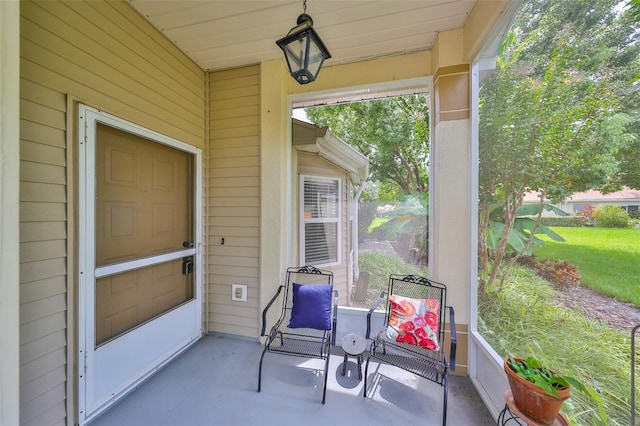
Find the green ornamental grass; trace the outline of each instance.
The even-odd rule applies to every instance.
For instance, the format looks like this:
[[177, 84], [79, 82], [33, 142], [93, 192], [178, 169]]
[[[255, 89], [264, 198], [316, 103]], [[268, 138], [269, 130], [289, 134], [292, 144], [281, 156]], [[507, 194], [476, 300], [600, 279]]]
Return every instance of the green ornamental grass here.
[[[603, 325], [597, 321], [586, 318], [580, 311], [563, 307], [557, 300], [559, 292], [524, 266], [515, 265], [502, 291], [479, 295], [478, 312], [478, 327], [481, 334], [502, 357], [512, 354], [523, 357], [534, 356], [541, 359], [543, 363], [565, 375], [571, 376], [590, 386], [601, 395], [604, 408], [610, 425], [628, 425], [630, 421], [630, 335]], [[574, 393], [562, 411], [574, 425], [586, 425], [599, 424], [598, 406], [581, 393]], [[640, 393], [640, 386], [636, 392]]]
[[361, 272], [364, 271], [369, 272], [369, 288], [382, 290], [386, 291], [388, 286], [389, 276], [391, 274], [409, 275], [410, 274], [427, 277], [428, 273], [427, 268], [408, 264], [403, 261], [399, 258], [395, 256], [391, 256], [380, 253], [369, 253], [361, 252], [359, 255], [359, 268]]

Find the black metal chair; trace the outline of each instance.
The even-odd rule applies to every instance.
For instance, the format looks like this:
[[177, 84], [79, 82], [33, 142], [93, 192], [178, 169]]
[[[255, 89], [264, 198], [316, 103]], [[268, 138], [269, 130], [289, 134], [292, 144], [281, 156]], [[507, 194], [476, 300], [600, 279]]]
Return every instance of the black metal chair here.
[[[444, 387], [443, 416], [442, 424], [446, 425], [448, 385], [448, 370], [455, 370], [456, 334], [454, 312], [453, 308], [446, 305], [446, 286], [419, 276], [411, 275], [391, 275], [389, 279], [388, 291], [382, 293], [367, 315], [367, 339], [372, 339], [365, 369], [365, 378], [363, 396], [367, 396], [368, 369], [370, 360], [374, 358], [437, 383]], [[385, 303], [386, 309], [383, 327], [371, 337], [371, 314], [381, 303]], [[445, 356], [445, 337], [446, 317], [445, 312], [448, 308], [450, 315], [449, 329], [451, 333], [449, 359]]]
[[261, 336], [265, 336], [267, 316], [268, 311], [280, 296], [283, 291], [280, 317], [271, 328], [265, 342], [259, 365], [258, 393], [261, 389], [262, 364], [266, 353], [321, 359], [325, 361], [322, 404], [325, 403], [329, 363], [331, 347], [335, 342], [335, 337], [337, 318], [338, 292], [333, 289], [333, 273], [329, 271], [323, 271], [312, 266], [287, 268], [285, 284], [281, 285], [262, 313], [262, 327]]

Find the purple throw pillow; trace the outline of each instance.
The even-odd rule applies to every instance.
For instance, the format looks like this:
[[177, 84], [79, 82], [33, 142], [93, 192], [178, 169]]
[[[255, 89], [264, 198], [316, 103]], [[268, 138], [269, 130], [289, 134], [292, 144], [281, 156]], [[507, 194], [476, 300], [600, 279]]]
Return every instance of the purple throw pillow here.
[[313, 284], [301, 285], [293, 282], [293, 306], [289, 326], [291, 328], [309, 328], [321, 330], [330, 330], [332, 325], [331, 310], [332, 284]]

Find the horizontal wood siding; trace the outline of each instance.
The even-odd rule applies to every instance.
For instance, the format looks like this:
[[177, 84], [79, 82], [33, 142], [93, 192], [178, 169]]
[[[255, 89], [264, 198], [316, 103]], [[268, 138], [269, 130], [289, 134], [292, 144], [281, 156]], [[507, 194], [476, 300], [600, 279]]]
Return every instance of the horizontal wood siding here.
[[[208, 307], [207, 330], [253, 337], [258, 337], [259, 319], [258, 295], [259, 287], [260, 159], [260, 80], [258, 65], [244, 68], [210, 73], [210, 101], [209, 105], [210, 127], [208, 170], [209, 213], [207, 218], [208, 226]], [[231, 284], [244, 284], [248, 286], [248, 302], [231, 301]]]
[[67, 159], [73, 157], [66, 143], [76, 135], [76, 129], [67, 127], [78, 112], [67, 109], [68, 95], [87, 104], [196, 146], [205, 146], [204, 72], [177, 49], [124, 1], [96, 1], [91, 2], [21, 1], [20, 157], [21, 162], [20, 205], [20, 383], [21, 423], [26, 424], [66, 424], [74, 422], [74, 413], [67, 413], [67, 407], [73, 406], [74, 395], [67, 395], [68, 365], [74, 365], [76, 360], [68, 359], [67, 324], [69, 312], [75, 309], [68, 304], [73, 272], [67, 269], [75, 255], [66, 251], [75, 244], [75, 229], [69, 227], [68, 211], [73, 211], [74, 194], [68, 191], [76, 187], [68, 178], [76, 173]]
[[[307, 175], [331, 177], [341, 177], [342, 187], [342, 260], [341, 264], [329, 267], [323, 269], [331, 270], [334, 274], [334, 288], [338, 290], [339, 294], [339, 305], [348, 305], [348, 263], [349, 259], [348, 246], [348, 242], [351, 236], [348, 217], [348, 207], [347, 203], [348, 197], [348, 177], [347, 173], [330, 162], [314, 154], [299, 152], [297, 156], [298, 160], [297, 168], [300, 175]], [[299, 207], [300, 189], [295, 198]], [[296, 223], [298, 224], [301, 216], [298, 214]], [[299, 248], [299, 244], [296, 248], [298, 254]]]

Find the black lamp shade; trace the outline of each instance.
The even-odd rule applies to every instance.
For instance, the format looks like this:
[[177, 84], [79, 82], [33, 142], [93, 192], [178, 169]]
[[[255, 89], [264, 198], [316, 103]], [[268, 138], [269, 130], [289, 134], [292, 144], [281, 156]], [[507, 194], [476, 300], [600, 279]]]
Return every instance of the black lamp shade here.
[[306, 14], [301, 14], [297, 21], [298, 25], [290, 30], [288, 34], [283, 38], [275, 42], [283, 50], [291, 76], [301, 84], [305, 84], [315, 81], [316, 78], [325, 59], [331, 58], [330, 54], [318, 35], [313, 28], [313, 22], [310, 16]]

